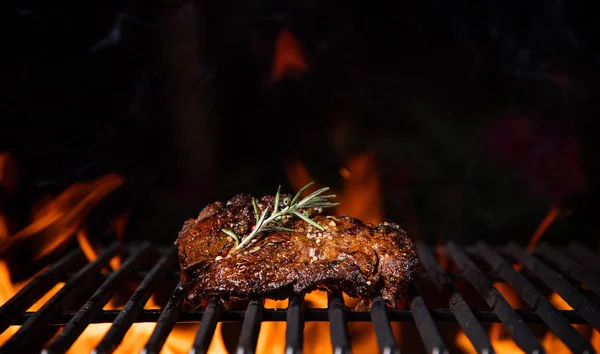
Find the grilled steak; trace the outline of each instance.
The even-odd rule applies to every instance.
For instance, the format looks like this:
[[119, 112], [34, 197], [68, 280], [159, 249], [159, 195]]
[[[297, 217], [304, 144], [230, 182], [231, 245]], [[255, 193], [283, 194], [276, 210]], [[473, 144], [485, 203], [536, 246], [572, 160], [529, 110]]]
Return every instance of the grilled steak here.
[[[326, 230], [321, 231], [298, 217], [285, 218], [282, 222], [284, 226], [295, 231], [269, 231], [261, 233], [243, 248], [236, 250], [234, 239], [221, 231], [224, 227], [240, 235], [248, 235], [256, 221], [251, 196], [237, 195], [226, 203], [216, 202], [205, 207], [196, 219], [186, 220], [177, 240], [182, 283], [187, 290], [187, 303], [196, 309], [205, 300], [215, 296], [226, 299], [260, 296], [281, 300], [292, 295], [318, 289], [346, 292], [349, 296], [370, 298], [379, 296], [392, 305], [401, 295], [417, 270], [418, 262], [414, 246], [404, 231], [395, 223], [384, 222], [376, 226], [368, 225], [352, 217], [324, 215], [319, 208], [307, 208], [303, 211]], [[274, 196], [266, 196], [258, 200], [257, 205], [261, 213], [266, 208], [273, 208]]]

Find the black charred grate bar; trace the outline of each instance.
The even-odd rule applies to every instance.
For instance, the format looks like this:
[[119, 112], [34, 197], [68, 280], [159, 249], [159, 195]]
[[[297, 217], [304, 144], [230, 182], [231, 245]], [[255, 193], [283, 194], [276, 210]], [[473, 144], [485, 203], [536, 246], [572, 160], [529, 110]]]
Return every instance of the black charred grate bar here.
[[388, 316], [386, 307], [382, 299], [378, 298], [373, 301], [370, 311], [371, 317], [375, 331], [379, 348], [385, 353], [395, 354], [400, 353], [399, 349], [397, 347], [390, 324], [390, 321]]
[[526, 324], [524, 320], [518, 315], [499, 291], [494, 286], [490, 280], [485, 275], [467, 256], [458, 246], [453, 243], [449, 243], [447, 248], [452, 258], [465, 274], [467, 278], [496, 314], [508, 330], [518, 345], [528, 353], [539, 353], [543, 352], [541, 344]]
[[220, 319], [222, 309], [217, 298], [214, 299], [212, 299], [206, 308], [192, 347], [192, 351], [198, 354], [207, 352], [215, 330], [218, 322]]
[[146, 345], [144, 349], [146, 354], [159, 353], [172, 329], [173, 329], [182, 311], [180, 304], [185, 294], [184, 290], [179, 283], [157, 321], [156, 327]]
[[295, 296], [289, 299], [287, 318], [286, 321], [286, 354], [298, 354], [302, 353], [303, 340], [304, 310], [303, 299], [299, 296]]
[[444, 271], [427, 246], [421, 243], [417, 243], [417, 249], [418, 255], [422, 266], [425, 270], [436, 287], [439, 292], [445, 291], [450, 293], [448, 305], [452, 313], [478, 353], [492, 353], [493, 349], [490, 341], [483, 326], [479, 323], [473, 312], [468, 305], [451, 280]]
[[[236, 353], [255, 353], [262, 323], [266, 321], [286, 322], [285, 354], [302, 353], [305, 321], [329, 322], [331, 345], [334, 353], [352, 353], [349, 322], [371, 322], [380, 353], [399, 353], [403, 346], [396, 339], [393, 328], [394, 322], [412, 322], [420, 337], [422, 348], [429, 353], [448, 353], [451, 343], [445, 342], [440, 323], [456, 323], [478, 353], [495, 353], [494, 347], [485, 326], [490, 323], [502, 323], [516, 344], [527, 353], [553, 352], [542, 346], [541, 337], [530, 328], [535, 323], [550, 331], [572, 351], [578, 353], [596, 353], [592, 344], [573, 324], [582, 324], [600, 330], [600, 257], [580, 244], [572, 243], [566, 247], [556, 247], [543, 243], [531, 254], [513, 242], [501, 247], [493, 247], [483, 242], [467, 249], [451, 242], [442, 248], [434, 249], [422, 243], [416, 243], [422, 269], [409, 289], [408, 302], [400, 308], [391, 309], [380, 298], [372, 299], [369, 311], [355, 311], [347, 307], [341, 294], [329, 294], [327, 308], [308, 308], [302, 296], [290, 298], [286, 309], [266, 309], [261, 298], [250, 299], [245, 309], [225, 309], [218, 299], [212, 299], [203, 311], [186, 311], [182, 305], [185, 292], [178, 282], [176, 251], [172, 248], [155, 247], [147, 243], [122, 247], [115, 244], [104, 249], [94, 261], [87, 261], [80, 250], [72, 251], [27, 284], [0, 308], [0, 327], [2, 332], [14, 325], [22, 326], [0, 347], [0, 353], [26, 352], [37, 338], [46, 338], [47, 343], [36, 343], [46, 353], [62, 353], [68, 350], [90, 323], [111, 323], [108, 330], [91, 350], [95, 353], [109, 353], [115, 350], [134, 323], [151, 322], [157, 323], [143, 350], [145, 354], [160, 353], [169, 335], [178, 323], [200, 323], [195, 337], [190, 337], [190, 353], [207, 353], [219, 322], [239, 322], [241, 326]], [[500, 281], [512, 288], [529, 308], [513, 308], [495, 284]], [[123, 299], [120, 310], [104, 310], [105, 305], [124, 288], [124, 284], [133, 285], [132, 293]], [[26, 311], [60, 281], [65, 283], [37, 312]], [[143, 309], [151, 296], [162, 292], [165, 296], [163, 309]], [[549, 292], [557, 292], [574, 310], [559, 310], [550, 301]], [[122, 265], [114, 271], [108, 267], [110, 259], [120, 254]], [[449, 270], [442, 267], [435, 253], [448, 256]], [[52, 328], [58, 334], [48, 337], [40, 337], [40, 333]], [[460, 284], [469, 285], [474, 291], [468, 295]], [[435, 290], [423, 291], [424, 284]], [[445, 299], [441, 308], [436, 300]], [[480, 301], [473, 303], [473, 295]]]
[[539, 292], [528, 280], [515, 270], [512, 266], [490, 247], [482, 243], [477, 244], [478, 251], [483, 257], [498, 274], [510, 285], [519, 292], [521, 297], [540, 317], [561, 339], [575, 353], [591, 351], [591, 347], [579, 333], [572, 327], [567, 319], [563, 316], [557, 310], [544, 295]]

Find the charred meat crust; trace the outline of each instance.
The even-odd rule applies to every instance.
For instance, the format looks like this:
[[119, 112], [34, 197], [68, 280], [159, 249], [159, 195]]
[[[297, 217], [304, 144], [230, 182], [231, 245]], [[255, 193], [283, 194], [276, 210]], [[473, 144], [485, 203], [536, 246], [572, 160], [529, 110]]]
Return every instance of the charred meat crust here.
[[[267, 232], [260, 234], [243, 249], [232, 251], [235, 244], [231, 237], [221, 231], [224, 227], [240, 235], [247, 235], [256, 221], [250, 195], [237, 195], [226, 203], [216, 202], [205, 207], [196, 219], [191, 219], [185, 222], [176, 242], [178, 249], [182, 283], [187, 290], [187, 303], [194, 308], [199, 306], [203, 300], [218, 296], [225, 299], [259, 296], [275, 299], [283, 299], [292, 295], [318, 289], [346, 292], [349, 296], [372, 298], [380, 295], [387, 303], [392, 303], [402, 295], [417, 269], [418, 262], [414, 246], [402, 228], [395, 223], [385, 222], [378, 225], [367, 225], [353, 217], [324, 215], [321, 210], [315, 209], [306, 210], [314, 220], [326, 229], [322, 232], [297, 217], [282, 220], [282, 226], [296, 230], [292, 232]], [[272, 209], [274, 196], [264, 196], [257, 203], [261, 212], [266, 208]]]

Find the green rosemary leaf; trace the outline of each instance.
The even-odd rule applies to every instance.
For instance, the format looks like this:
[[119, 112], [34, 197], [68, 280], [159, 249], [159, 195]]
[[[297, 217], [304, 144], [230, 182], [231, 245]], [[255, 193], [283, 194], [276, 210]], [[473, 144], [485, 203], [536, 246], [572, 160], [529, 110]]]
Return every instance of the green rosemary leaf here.
[[291, 201], [290, 205], [294, 205], [295, 203], [300, 197], [303, 192], [313, 184], [314, 184], [314, 182], [310, 182], [298, 191], [296, 195], [295, 195]]
[[282, 217], [286, 215], [293, 214], [319, 230], [324, 231], [323, 227], [309, 217], [307, 208], [327, 208], [336, 206], [340, 204], [329, 200], [336, 197], [335, 195], [322, 195], [325, 191], [329, 190], [329, 187], [322, 188], [316, 191], [299, 201], [302, 193], [315, 182], [310, 182], [298, 191], [294, 198], [285, 197], [281, 200], [285, 207], [279, 210], [279, 202], [281, 198], [280, 190], [281, 186], [278, 187], [274, 202], [273, 210], [267, 218], [269, 211], [267, 207], [259, 216], [259, 211], [256, 200], [253, 196], [252, 200], [256, 221], [256, 223], [249, 234], [242, 239], [229, 230], [223, 229], [224, 232], [234, 238], [236, 242], [236, 246], [234, 250], [240, 249], [249, 243], [259, 234], [266, 231], [295, 231], [292, 229], [277, 225], [282, 223]]
[[236, 246], [239, 245], [239, 238], [233, 231], [226, 229], [222, 229], [222, 231], [233, 238], [236, 244]]
[[299, 208], [308, 203], [320, 194], [321, 194], [326, 191], [329, 190], [329, 187], [324, 187], [312, 193], [308, 196], [304, 198], [304, 199], [297, 203], [298, 207]]
[[266, 208], [262, 213], [259, 219], [258, 219], [256, 224], [255, 227], [254, 233], [256, 233], [260, 232], [260, 228], [264, 222], [266, 215], [268, 211]]
[[327, 208], [334, 207], [340, 204], [341, 203], [322, 202], [318, 202], [314, 203], [310, 203], [309, 205], [304, 206], [304, 208]]
[[297, 216], [313, 226], [317, 228], [322, 231], [324, 231], [324, 228], [320, 225], [311, 219], [307, 216], [299, 212], [295, 211], [292, 213]]
[[263, 228], [263, 231], [286, 231], [291, 232], [295, 231], [294, 229], [282, 227], [276, 226], [271, 226]]
[[[316, 197], [311, 200], [307, 201], [309, 202], [304, 202], [301, 207], [305, 207], [305, 205], [308, 205], [316, 203], [326, 203], [330, 202], [330, 200], [317, 197]], [[300, 205], [299, 202], [298, 205]]]
[[256, 223], [258, 224], [259, 216], [259, 211], [256, 202], [256, 200], [253, 196], [252, 198], [252, 202], [254, 210]]
[[322, 199], [330, 199], [338, 197], [335, 195], [326, 195], [324, 196], [320, 196], [317, 198]]
[[275, 196], [274, 207], [273, 214], [276, 214], [278, 211], [279, 203], [280, 193], [281, 185], [279, 185]]
[[235, 249], [239, 249], [243, 247], [247, 244], [257, 235], [261, 232], [263, 231], [263, 225], [265, 222], [266, 215], [268, 211], [266, 208], [262, 213], [255, 226], [254, 225], [254, 230], [247, 236], [243, 238], [241, 242], [235, 247]]

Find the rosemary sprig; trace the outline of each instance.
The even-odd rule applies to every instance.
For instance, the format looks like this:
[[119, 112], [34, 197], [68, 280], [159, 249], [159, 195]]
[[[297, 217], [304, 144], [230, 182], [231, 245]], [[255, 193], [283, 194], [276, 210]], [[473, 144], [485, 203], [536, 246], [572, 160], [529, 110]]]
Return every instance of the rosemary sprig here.
[[239, 245], [239, 239], [237, 235], [232, 231], [227, 229], [222, 229], [222, 231], [233, 238], [237, 246], [238, 243]]
[[273, 210], [267, 218], [268, 209], [265, 209], [259, 216], [259, 211], [255, 198], [251, 198], [254, 210], [256, 223], [249, 234], [241, 240], [233, 231], [226, 229], [222, 229], [222, 231], [233, 238], [236, 244], [235, 250], [241, 249], [245, 246], [255, 237], [259, 234], [266, 231], [295, 231], [292, 229], [278, 226], [273, 222], [279, 222], [284, 215], [294, 215], [323, 232], [323, 227], [309, 217], [308, 213], [302, 211], [299, 209], [312, 208], [324, 208], [333, 207], [340, 204], [328, 201], [335, 198], [335, 195], [321, 195], [329, 189], [329, 187], [322, 188], [299, 200], [302, 193], [315, 182], [310, 182], [298, 191], [296, 195], [291, 199], [287, 197], [282, 200], [284, 208], [279, 210], [280, 190], [281, 186], [279, 185], [275, 198]]

